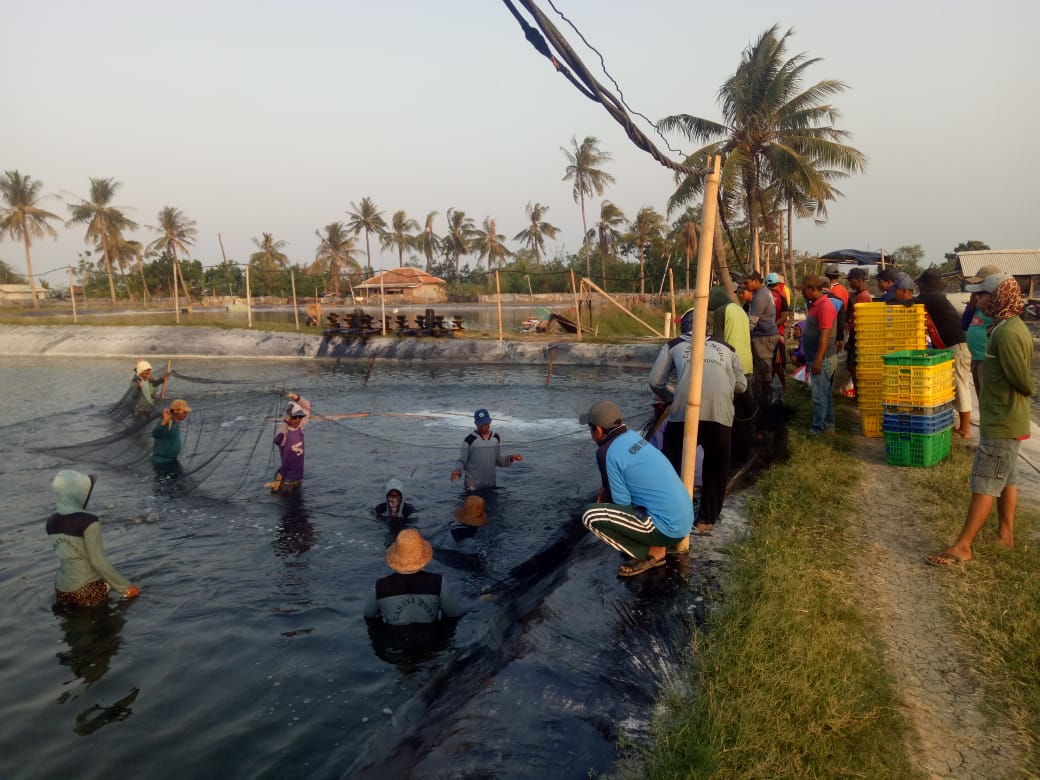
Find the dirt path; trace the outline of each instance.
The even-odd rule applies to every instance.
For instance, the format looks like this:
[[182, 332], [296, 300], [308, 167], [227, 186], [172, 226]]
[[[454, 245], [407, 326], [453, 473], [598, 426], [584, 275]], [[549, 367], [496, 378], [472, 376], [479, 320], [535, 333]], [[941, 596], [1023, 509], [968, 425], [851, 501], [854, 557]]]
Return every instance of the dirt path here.
[[[905, 711], [917, 731], [907, 748], [916, 765], [931, 778], [1008, 778], [1021, 776], [1019, 749], [1008, 742], [1009, 731], [985, 712], [979, 682], [958, 639], [958, 633], [944, 613], [945, 573], [925, 564], [922, 557], [930, 551], [907, 513], [879, 511], [878, 497], [906, 495], [899, 485], [908, 470], [886, 466], [882, 439], [865, 439], [859, 453], [864, 460], [861, 490], [852, 500], [865, 510], [853, 517], [849, 526], [857, 543], [858, 579], [865, 605], [876, 612], [886, 650], [885, 661], [903, 694]], [[951, 494], [951, 501], [967, 504], [966, 487]]]

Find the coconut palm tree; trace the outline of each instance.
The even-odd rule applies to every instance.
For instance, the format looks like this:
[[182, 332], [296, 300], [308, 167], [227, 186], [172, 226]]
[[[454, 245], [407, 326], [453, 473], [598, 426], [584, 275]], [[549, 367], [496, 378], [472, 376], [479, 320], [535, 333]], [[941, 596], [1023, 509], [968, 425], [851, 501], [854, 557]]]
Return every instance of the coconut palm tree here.
[[645, 207], [640, 209], [635, 218], [629, 225], [630, 235], [639, 252], [640, 272], [640, 294], [645, 295], [645, 250], [656, 240], [660, 239], [664, 233], [665, 221], [663, 217], [651, 207]]
[[487, 259], [487, 266], [489, 271], [495, 263], [500, 264], [504, 263], [505, 258], [514, 254], [504, 245], [505, 236], [497, 233], [495, 218], [487, 217], [483, 222], [483, 229], [475, 229], [473, 233], [472, 249], [478, 253], [479, 260]]
[[605, 200], [601, 202], [600, 218], [588, 232], [585, 237], [585, 243], [596, 240], [600, 254], [602, 270], [602, 287], [606, 291], [606, 266], [608, 258], [616, 258], [617, 252], [617, 246], [622, 234], [619, 228], [624, 225], [627, 219], [622, 210], [609, 200]]
[[[139, 242], [127, 239], [121, 234], [117, 233], [110, 238], [109, 245], [109, 251], [112, 259], [119, 271], [130, 302], [135, 302], [135, 298], [128, 278], [128, 274], [135, 260], [136, 244], [139, 248]], [[102, 247], [99, 245], [94, 248], [100, 253]]]
[[367, 272], [370, 277], [372, 273], [370, 246], [370, 236], [373, 232], [382, 237], [387, 227], [381, 211], [370, 197], [366, 196], [361, 199], [360, 205], [351, 203], [352, 211], [346, 212], [350, 218], [346, 228], [357, 235], [364, 230], [366, 239]]
[[90, 178], [90, 200], [81, 198], [79, 203], [67, 205], [71, 216], [67, 224], [86, 224], [85, 243], [100, 245], [109, 282], [111, 305], [115, 306], [116, 294], [110, 250], [110, 242], [126, 231], [136, 229], [139, 225], [124, 214], [123, 208], [110, 204], [122, 184], [112, 178]]
[[528, 202], [526, 209], [528, 226], [513, 237], [513, 241], [519, 241], [524, 246], [533, 252], [536, 263], [540, 263], [541, 257], [544, 253], [546, 237], [554, 240], [560, 231], [557, 227], [544, 220], [545, 214], [550, 208], [541, 204]]
[[[571, 140], [573, 150], [561, 147], [568, 161], [563, 181], [573, 180], [573, 200], [580, 205], [582, 220], [582, 236], [589, 234], [585, 214], [585, 197], [601, 196], [607, 187], [615, 182], [614, 177], [599, 168], [612, 159], [612, 155], [599, 149], [599, 139], [588, 135], [580, 145], [574, 136]], [[591, 279], [591, 264], [586, 251], [587, 274]]]
[[399, 267], [403, 267], [403, 255], [405, 250], [413, 248], [416, 244], [416, 236], [409, 231], [417, 231], [419, 227], [416, 221], [407, 217], [405, 211], [399, 210], [392, 215], [390, 229], [380, 237], [381, 245], [386, 249], [396, 249], [399, 256]]
[[257, 272], [261, 286], [266, 294], [270, 294], [276, 287], [276, 281], [278, 274], [288, 269], [288, 257], [281, 250], [286, 246], [288, 242], [274, 239], [272, 233], [262, 233], [261, 239], [253, 238], [252, 242], [260, 251], [250, 254], [250, 267]]
[[433, 230], [433, 219], [439, 213], [436, 211], [432, 211], [427, 214], [423, 230], [415, 236], [415, 247], [426, 259], [426, 271], [431, 270], [434, 255], [436, 254], [441, 243], [441, 239]]
[[476, 229], [472, 218], [466, 216], [465, 211], [449, 208], [446, 214], [448, 225], [447, 233], [442, 237], [442, 248], [447, 259], [454, 261], [455, 275], [459, 275], [460, 257], [470, 253], [472, 249], [473, 239]]
[[326, 225], [323, 231], [315, 231], [315, 235], [319, 238], [319, 244], [316, 250], [314, 263], [305, 270], [318, 276], [328, 272], [331, 277], [332, 291], [338, 298], [340, 274], [344, 270], [353, 273], [360, 273], [361, 269], [356, 259], [357, 251], [354, 238], [340, 221]]
[[685, 258], [685, 289], [690, 291], [690, 267], [693, 256], [697, 253], [700, 243], [701, 207], [688, 207], [685, 211], [672, 225], [672, 229], [668, 234], [667, 239], [675, 249], [682, 253]]
[[164, 206], [158, 214], [158, 225], [152, 228], [160, 236], [148, 245], [148, 251], [168, 252], [172, 255], [175, 285], [179, 281], [185, 296], [186, 303], [190, 307], [190, 297], [178, 256], [178, 251], [185, 255], [189, 254], [188, 247], [192, 245], [197, 235], [194, 220], [190, 220], [177, 208], [170, 206]]
[[[690, 140], [708, 143], [687, 158], [686, 164], [703, 169], [716, 154], [723, 158], [721, 185], [724, 210], [739, 200], [751, 230], [751, 247], [757, 247], [758, 229], [765, 213], [763, 191], [772, 184], [783, 182], [785, 189], [794, 190], [821, 204], [837, 196], [824, 172], [859, 173], [865, 168], [865, 155], [843, 142], [850, 136], [832, 124], [841, 114], [825, 100], [848, 87], [841, 81], [825, 80], [803, 89], [802, 82], [806, 69], [819, 61], [800, 54], [785, 60], [790, 29], [781, 36], [774, 25], [744, 52], [738, 70], [719, 89], [723, 121], [718, 122], [682, 113], [664, 118], [660, 123], [662, 130], [679, 132]], [[669, 200], [669, 210], [686, 204], [703, 190], [703, 176], [678, 176], [678, 188]], [[753, 255], [754, 266], [758, 268], [758, 257]]]
[[145, 250], [144, 246], [141, 242], [134, 240], [128, 240], [126, 243], [132, 252], [137, 265], [137, 269], [141, 278], [144, 304], [147, 305], [149, 296], [149, 292], [145, 275], [142, 255]]
[[40, 207], [42, 182], [20, 174], [17, 170], [8, 170], [0, 181], [0, 196], [4, 205], [0, 209], [0, 236], [6, 234], [13, 240], [22, 240], [24, 245], [27, 272], [34, 308], [39, 308], [37, 289], [32, 267], [30, 247], [33, 239], [45, 236], [57, 238], [57, 231], [49, 224], [49, 220], [59, 220], [58, 216]]

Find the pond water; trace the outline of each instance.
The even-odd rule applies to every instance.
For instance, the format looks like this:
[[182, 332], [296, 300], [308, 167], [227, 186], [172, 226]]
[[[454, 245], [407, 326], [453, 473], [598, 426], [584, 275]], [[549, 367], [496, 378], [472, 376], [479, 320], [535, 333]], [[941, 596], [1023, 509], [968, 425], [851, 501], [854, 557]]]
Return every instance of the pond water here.
[[[611, 770], [619, 738], [643, 735], [658, 688], [675, 680], [693, 626], [716, 591], [717, 562], [677, 561], [629, 581], [615, 577], [618, 554], [586, 535], [577, 518], [598, 487], [593, 444], [575, 414], [603, 396], [615, 399], [636, 428], [649, 414], [644, 370], [555, 368], [549, 386], [542, 368], [420, 367], [376, 363], [372, 368], [335, 362], [175, 361], [169, 397], [185, 397], [194, 410], [185, 424], [184, 478], [174, 486], [158, 481], [148, 464], [148, 431], [127, 434], [106, 411], [130, 383], [130, 360], [0, 358], [6, 400], [0, 412], [0, 571], [7, 586], [0, 607], [0, 665], [4, 669], [2, 777], [100, 777], [124, 775], [167, 777], [582, 777]], [[361, 610], [375, 579], [388, 573], [384, 554], [392, 534], [372, 514], [388, 477], [400, 477], [419, 512], [412, 522], [435, 547], [430, 570], [447, 575], [468, 608], [457, 624], [419, 648], [367, 628]], [[103, 519], [106, 552], [116, 568], [143, 589], [139, 599], [75, 619], [52, 612], [55, 562], [42, 522], [54, 510], [49, 485], [59, 467], [96, 473], [99, 479], [88, 509]], [[488, 407], [508, 453], [521, 452], [525, 461], [499, 471], [499, 486], [488, 501], [489, 525], [467, 535], [452, 516], [465, 497], [448, 476], [477, 407]], [[288, 390], [311, 399], [316, 416], [306, 430], [306, 482], [298, 497], [275, 496], [263, 488], [277, 467], [271, 439]]]

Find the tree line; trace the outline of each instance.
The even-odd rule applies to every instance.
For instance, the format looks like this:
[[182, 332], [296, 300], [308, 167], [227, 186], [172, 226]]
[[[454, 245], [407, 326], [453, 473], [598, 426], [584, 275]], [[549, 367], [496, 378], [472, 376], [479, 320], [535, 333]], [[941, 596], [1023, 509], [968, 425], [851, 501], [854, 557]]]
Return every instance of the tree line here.
[[[665, 214], [646, 206], [628, 216], [610, 199], [601, 200], [598, 217], [590, 226], [586, 206], [616, 182], [606, 168], [612, 157], [593, 135], [560, 147], [566, 158], [563, 180], [569, 182], [582, 219], [582, 244], [577, 254], [548, 256], [547, 241], [556, 239], [560, 229], [547, 220], [548, 207], [534, 200], [526, 205], [524, 227], [508, 241], [491, 215], [478, 224], [464, 211], [451, 206], [444, 213], [443, 234], [434, 229], [438, 211], [427, 212], [422, 225], [399, 209], [388, 217], [369, 196], [351, 203], [345, 218], [316, 230], [314, 258], [305, 265], [290, 266], [284, 243], [267, 231], [252, 239], [256, 249], [247, 260], [253, 288], [259, 295], [283, 293], [289, 270], [340, 296], [342, 283], [353, 284], [370, 275], [372, 241], [397, 255], [399, 265], [418, 266], [461, 287], [476, 270], [507, 269], [532, 280], [572, 269], [592, 277], [594, 267], [604, 288], [645, 293], [663, 280], [664, 268], [679, 268], [679, 286], [690, 287], [690, 265], [698, 250], [703, 177], [678, 175]], [[804, 86], [805, 71], [820, 61], [805, 54], [786, 56], [791, 30], [782, 33], [773, 25], [742, 53], [736, 72], [719, 88], [720, 121], [679, 113], [659, 120], [658, 128], [705, 144], [684, 159], [689, 168], [706, 169], [717, 154], [722, 161], [719, 209], [729, 265], [759, 269], [765, 256], [793, 258], [792, 225], [794, 218], [826, 219], [828, 204], [842, 194], [835, 184], [866, 169], [866, 156], [846, 142], [850, 134], [834, 125], [841, 112], [827, 100], [848, 88], [842, 81], [825, 80]], [[83, 228], [88, 251], [81, 255], [80, 276], [103, 279], [113, 306], [117, 297], [177, 291], [182, 295], [241, 286], [241, 265], [227, 260], [208, 269], [188, 257], [197, 235], [196, 223], [173, 205], [160, 209], [148, 243], [129, 237], [140, 226], [113, 202], [122, 184], [112, 178], [90, 178], [89, 195], [69, 204], [66, 220], [42, 207], [42, 182], [10, 169], [0, 181], [0, 234], [23, 243], [28, 280], [35, 290], [30, 248], [35, 239], [57, 235], [53, 222]]]

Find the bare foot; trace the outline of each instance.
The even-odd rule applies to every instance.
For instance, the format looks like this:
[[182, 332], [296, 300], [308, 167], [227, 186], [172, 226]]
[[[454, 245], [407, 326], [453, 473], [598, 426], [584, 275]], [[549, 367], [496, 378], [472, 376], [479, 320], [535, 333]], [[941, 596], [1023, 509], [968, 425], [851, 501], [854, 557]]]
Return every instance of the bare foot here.
[[994, 540], [996, 543], [1008, 548], [1014, 548], [1014, 541], [1013, 537], [1006, 537], [998, 533]]

